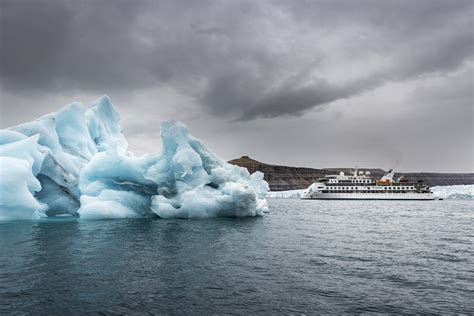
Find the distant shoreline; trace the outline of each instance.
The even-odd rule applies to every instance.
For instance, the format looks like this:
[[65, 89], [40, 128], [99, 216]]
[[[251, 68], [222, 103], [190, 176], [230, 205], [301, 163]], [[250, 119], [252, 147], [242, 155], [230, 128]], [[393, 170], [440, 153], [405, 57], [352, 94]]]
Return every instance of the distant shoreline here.
[[[354, 168], [324, 168], [320, 169], [300, 167], [282, 166], [269, 164], [255, 160], [247, 156], [243, 156], [237, 159], [230, 160], [229, 163], [247, 168], [252, 173], [256, 171], [260, 171], [264, 173], [264, 179], [268, 182], [271, 191], [282, 191], [304, 189], [314, 182], [319, 178], [323, 177], [328, 174], [335, 174], [341, 171], [350, 172]], [[421, 180], [430, 187], [439, 186], [461, 185], [474, 184], [474, 173], [444, 173], [422, 172], [413, 172], [409, 173], [397, 172], [394, 177], [406, 176], [405, 177], [416, 181]], [[371, 168], [361, 168], [361, 170], [368, 171], [375, 177], [381, 177], [386, 171], [381, 169]]]

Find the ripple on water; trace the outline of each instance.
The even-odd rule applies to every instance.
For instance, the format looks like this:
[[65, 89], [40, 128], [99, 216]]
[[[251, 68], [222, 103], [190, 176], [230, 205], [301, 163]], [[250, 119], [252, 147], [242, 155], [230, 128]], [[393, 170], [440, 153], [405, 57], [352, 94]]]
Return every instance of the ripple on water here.
[[474, 312], [472, 296], [474, 292], [472, 271], [474, 250], [472, 201], [397, 202], [357, 201], [307, 201], [270, 199], [271, 212], [262, 218], [195, 220], [120, 220], [86, 221], [75, 218], [29, 222], [0, 222], [0, 313], [60, 314], [83, 313], [127, 314], [151, 313], [164, 314], [254, 314], [399, 313], [469, 314]]

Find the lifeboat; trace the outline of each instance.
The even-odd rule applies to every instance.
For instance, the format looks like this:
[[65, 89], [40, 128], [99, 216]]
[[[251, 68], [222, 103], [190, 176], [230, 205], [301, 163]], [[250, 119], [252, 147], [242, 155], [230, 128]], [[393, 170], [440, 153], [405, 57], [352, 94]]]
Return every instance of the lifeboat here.
[[389, 186], [391, 184], [390, 180], [386, 179], [388, 180], [379, 180], [377, 181], [377, 185], [384, 186]]

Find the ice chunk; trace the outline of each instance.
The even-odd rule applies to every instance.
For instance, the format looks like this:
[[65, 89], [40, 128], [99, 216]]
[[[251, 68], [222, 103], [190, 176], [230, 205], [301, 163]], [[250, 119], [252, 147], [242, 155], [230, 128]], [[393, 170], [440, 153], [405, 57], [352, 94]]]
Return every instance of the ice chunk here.
[[[32, 168], [32, 174], [36, 175], [40, 172], [45, 156], [45, 149], [38, 145], [37, 142], [39, 138], [39, 134], [29, 137], [27, 137], [19, 133], [11, 131], [0, 131], [0, 142], [2, 143], [0, 146], [0, 156], [7, 157], [12, 157], [24, 160], [26, 160]], [[9, 168], [6, 165], [1, 168]]]
[[[68, 105], [58, 112], [46, 115], [34, 121], [13, 127], [0, 133], [0, 143], [2, 147], [0, 151], [0, 156], [12, 156], [34, 161], [32, 165], [32, 171], [42, 185], [42, 190], [34, 194], [37, 200], [47, 205], [47, 215], [68, 214], [76, 214], [80, 204], [79, 173], [97, 153], [107, 150], [125, 152], [127, 144], [118, 124], [119, 118], [108, 97], [104, 96], [98, 99], [88, 108], [76, 102]], [[31, 149], [31, 143], [37, 143], [43, 156], [33, 156], [25, 149], [28, 145]], [[23, 145], [24, 149], [11, 150], [12, 146], [19, 148]], [[2, 174], [9, 172], [6, 168], [2, 168]]]
[[26, 136], [20, 133], [14, 131], [6, 130], [0, 130], [0, 145], [2, 145], [19, 141], [24, 139], [27, 138]]
[[267, 193], [266, 197], [269, 198], [278, 198], [293, 199], [297, 199], [301, 198], [302, 193], [306, 190], [305, 189], [299, 189], [301, 190], [296, 190], [276, 191], [271, 191]]
[[161, 127], [162, 146], [160, 154], [137, 157], [127, 152], [127, 144], [119, 124], [119, 116], [108, 97], [101, 97], [88, 108], [76, 102], [68, 105], [59, 112], [46, 115], [34, 121], [0, 131], [1, 182], [2, 188], [0, 202], [2, 218], [31, 218], [37, 216], [78, 215], [83, 218], [172, 217], [258, 216], [268, 209], [265, 197], [268, 187], [261, 173], [248, 174], [247, 169], [229, 164], [210, 151], [198, 140], [192, 137], [184, 124], [174, 121], [165, 122]]
[[[155, 158], [148, 155], [142, 157], [124, 156], [116, 152], [99, 152], [81, 171], [79, 188], [82, 194], [81, 199], [81, 206], [78, 212], [82, 218], [102, 218], [139, 217], [149, 217], [153, 214], [150, 208], [151, 200], [151, 196], [157, 193], [157, 186], [155, 182], [145, 179], [144, 175], [149, 167], [154, 163]], [[109, 210], [104, 212], [108, 204]]]
[[17, 219], [35, 219], [44, 216], [44, 212], [47, 208], [46, 205], [42, 204], [35, 199], [33, 194], [41, 189], [40, 182], [34, 176], [32, 172], [32, 162], [25, 159], [21, 159], [9, 157], [0, 157], [0, 166], [1, 170], [0, 183], [0, 220]]
[[68, 153], [74, 157], [82, 158], [86, 161], [90, 160], [97, 152], [97, 147], [90, 134], [86, 119], [86, 109], [79, 103], [75, 102], [67, 106], [55, 116], [55, 131], [58, 137], [59, 143], [63, 152]]
[[[168, 121], [161, 126], [162, 146], [162, 153], [158, 156], [147, 155], [142, 157], [125, 156], [117, 152], [98, 153], [83, 169], [80, 176], [81, 206], [78, 212], [82, 218], [115, 217], [148, 217], [154, 214], [166, 218], [181, 218], [227, 216], [251, 216], [262, 215], [268, 208], [264, 197], [268, 188], [260, 172], [251, 176], [246, 169], [228, 164], [206, 148], [201, 142], [190, 135], [184, 124], [174, 121]], [[117, 211], [103, 211], [110, 202], [109, 206]]]
[[91, 196], [83, 195], [81, 198], [81, 207], [79, 210], [80, 217], [84, 219], [101, 219], [124, 218], [132, 218], [149, 217], [151, 216], [150, 207], [150, 197], [133, 191], [121, 191], [105, 189], [101, 191], [98, 196]]
[[128, 144], [123, 135], [121, 126], [119, 125], [120, 117], [108, 96], [103, 96], [92, 103], [86, 114], [87, 123], [90, 135], [97, 147], [98, 151], [102, 151], [113, 150], [122, 153], [126, 152]]
[[437, 198], [450, 199], [466, 199], [470, 200], [474, 199], [474, 185], [454, 185], [450, 186], [437, 186], [430, 188], [430, 189]]
[[34, 194], [42, 189], [41, 185], [36, 176], [40, 171], [45, 155], [41, 147], [37, 143], [39, 135], [28, 137], [13, 131], [0, 131], [0, 219], [31, 219], [43, 216], [47, 206], [41, 203], [35, 199]]
[[70, 215], [75, 215], [80, 205], [78, 198], [67, 188], [59, 185], [48, 177], [40, 174], [38, 177], [42, 187], [41, 191], [36, 194], [35, 196], [38, 201], [47, 205], [49, 209], [45, 212], [47, 216], [63, 215], [67, 214]]
[[190, 135], [185, 125], [175, 121], [169, 121], [161, 124], [162, 148], [162, 153], [153, 166], [146, 172], [146, 178], [158, 184], [158, 194], [152, 197], [151, 209], [159, 216], [166, 218], [176, 217], [185, 218], [195, 218], [223, 216], [253, 216], [262, 215], [268, 208], [265, 198], [268, 186], [260, 172], [250, 175], [247, 169], [229, 164], [207, 149], [201, 142]]

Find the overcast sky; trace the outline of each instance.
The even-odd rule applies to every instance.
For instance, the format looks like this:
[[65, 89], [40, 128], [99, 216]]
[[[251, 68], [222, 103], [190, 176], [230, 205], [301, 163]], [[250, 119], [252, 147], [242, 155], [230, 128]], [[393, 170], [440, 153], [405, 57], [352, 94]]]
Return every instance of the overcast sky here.
[[189, 126], [191, 132], [225, 160], [245, 155], [268, 163], [313, 167], [378, 167], [408, 171], [474, 172], [474, 0], [318, 1], [291, 0], [281, 1], [197, 1], [93, 0], [89, 1], [43, 0], [0, 0], [0, 74], [1, 128], [28, 121], [75, 101], [87, 104], [103, 94], [109, 95], [121, 114], [124, 131], [133, 153], [158, 152], [160, 144], [159, 123], [171, 118], [180, 120]]

